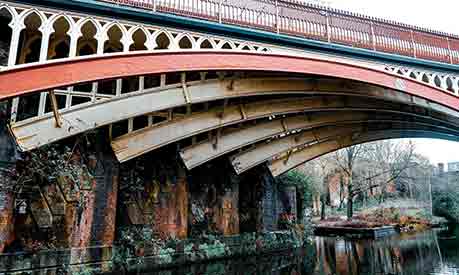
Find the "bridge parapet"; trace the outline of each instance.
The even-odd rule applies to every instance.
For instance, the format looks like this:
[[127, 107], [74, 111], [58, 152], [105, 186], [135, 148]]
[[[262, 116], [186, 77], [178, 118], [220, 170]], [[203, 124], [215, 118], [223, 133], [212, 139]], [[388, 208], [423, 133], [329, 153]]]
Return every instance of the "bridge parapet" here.
[[459, 64], [459, 37], [454, 35], [391, 21], [362, 15], [346, 11], [327, 8], [295, 1], [275, 0], [227, 0], [223, 1], [213, 0], [101, 0], [122, 5], [133, 6], [158, 12], [170, 13], [230, 24], [260, 29], [280, 34], [294, 35], [311, 39], [383, 52], [448, 63]]

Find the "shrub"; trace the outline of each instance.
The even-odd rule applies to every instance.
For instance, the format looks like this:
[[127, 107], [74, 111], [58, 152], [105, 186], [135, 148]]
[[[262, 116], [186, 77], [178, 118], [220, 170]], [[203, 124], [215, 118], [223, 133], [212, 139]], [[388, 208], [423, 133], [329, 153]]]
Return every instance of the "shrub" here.
[[436, 190], [432, 193], [432, 199], [433, 211], [434, 215], [440, 216], [445, 218], [451, 221], [458, 222], [459, 220], [459, 191], [451, 188], [444, 188], [446, 189]]

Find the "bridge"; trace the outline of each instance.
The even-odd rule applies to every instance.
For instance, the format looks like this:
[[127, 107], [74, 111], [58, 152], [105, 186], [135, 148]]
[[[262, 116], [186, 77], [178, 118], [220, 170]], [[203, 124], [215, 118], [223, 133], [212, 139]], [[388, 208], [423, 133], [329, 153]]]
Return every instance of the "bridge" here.
[[[0, 67], [0, 100], [6, 103], [8, 132], [20, 152], [32, 152], [54, 144], [65, 144], [95, 131], [111, 147], [112, 163], [128, 165], [156, 152], [175, 147], [186, 172], [177, 167], [177, 173], [210, 173], [215, 162], [228, 161], [235, 173], [242, 177], [252, 171], [269, 171], [272, 176], [278, 176], [312, 159], [348, 146], [382, 139], [408, 137], [425, 137], [459, 140], [459, 36], [347, 12], [293, 1], [277, 0], [107, 0], [103, 1], [89, 0], [22, 0], [17, 1], [0, 1], [0, 22], [2, 57]], [[116, 210], [104, 224], [108, 231], [105, 244], [113, 242], [113, 227], [106, 224], [114, 221]], [[110, 204], [116, 208], [117, 182], [113, 181], [106, 196], [115, 199]], [[9, 228], [4, 222], [1, 236], [8, 241]], [[8, 213], [13, 206], [5, 204], [0, 212]]]

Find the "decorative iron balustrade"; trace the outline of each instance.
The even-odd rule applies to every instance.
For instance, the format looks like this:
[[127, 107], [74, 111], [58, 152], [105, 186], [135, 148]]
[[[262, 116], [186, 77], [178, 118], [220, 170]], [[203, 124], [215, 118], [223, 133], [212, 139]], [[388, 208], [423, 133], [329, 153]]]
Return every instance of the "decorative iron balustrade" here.
[[100, 0], [102, 1], [148, 9], [158, 12], [170, 13], [224, 23], [260, 29], [277, 33], [298, 36], [331, 43], [335, 43], [382, 52], [453, 64], [459, 64], [459, 36], [417, 27], [386, 20], [361, 15], [350, 12], [301, 3], [296, 1], [274, 0]]

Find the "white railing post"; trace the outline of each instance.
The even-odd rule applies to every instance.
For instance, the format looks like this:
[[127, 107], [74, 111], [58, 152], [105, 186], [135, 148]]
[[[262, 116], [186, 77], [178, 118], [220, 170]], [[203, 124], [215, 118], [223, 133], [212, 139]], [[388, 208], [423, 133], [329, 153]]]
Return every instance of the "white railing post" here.
[[414, 58], [417, 58], [416, 47], [416, 45], [414, 39], [413, 30], [409, 31], [411, 32], [411, 40], [413, 51]]
[[330, 44], [331, 41], [331, 33], [329, 13], [328, 11], [325, 12], [326, 22], [326, 26], [327, 40]]
[[153, 4], [153, 12], [156, 12], [157, 6], [157, 2], [156, 4], [157, 1], [156, 0], [152, 0]]
[[218, 17], [219, 23], [222, 23], [222, 1], [224, 0], [219, 0], [218, 7]]
[[8, 66], [14, 66], [16, 63], [18, 53], [19, 41], [21, 31], [25, 28], [24, 24], [17, 21], [13, 22], [15, 23], [10, 23], [10, 27], [12, 28], [12, 35], [9, 52], [8, 61]]
[[376, 50], [376, 40], [374, 28], [374, 23], [372, 20], [370, 23], [371, 33], [371, 35], [373, 50], [377, 51]]
[[450, 41], [449, 37], [446, 37], [448, 49], [449, 60], [452, 65], [453, 63], [453, 57], [451, 49]]
[[280, 31], [280, 22], [279, 13], [280, 13], [278, 0], [276, 0], [275, 4], [276, 12], [275, 25], [276, 23], [276, 31], [279, 35]]

